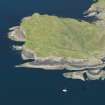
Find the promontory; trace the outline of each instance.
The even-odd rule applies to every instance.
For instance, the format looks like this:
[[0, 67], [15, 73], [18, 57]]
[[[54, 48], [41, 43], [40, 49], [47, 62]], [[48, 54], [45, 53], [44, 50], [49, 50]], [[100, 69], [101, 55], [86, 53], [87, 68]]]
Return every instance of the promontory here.
[[11, 28], [10, 29], [9, 35], [8, 35], [10, 39], [19, 42], [24, 42], [24, 44], [20, 46], [14, 45], [13, 46], [16, 50], [20, 50], [22, 59], [25, 60], [33, 60], [29, 62], [27, 62], [18, 66], [30, 68], [41, 68], [45, 70], [67, 70], [67, 73], [62, 74], [67, 78], [86, 80], [95, 80], [99, 79], [103, 80], [105, 77], [105, 73], [104, 69], [105, 65], [105, 0], [98, 0], [96, 3], [92, 4], [92, 5], [88, 10], [83, 13], [85, 19], [81, 20], [71, 18], [67, 18], [55, 16], [44, 14], [34, 13], [32, 16], [26, 17], [21, 21], [20, 26], [15, 26]]

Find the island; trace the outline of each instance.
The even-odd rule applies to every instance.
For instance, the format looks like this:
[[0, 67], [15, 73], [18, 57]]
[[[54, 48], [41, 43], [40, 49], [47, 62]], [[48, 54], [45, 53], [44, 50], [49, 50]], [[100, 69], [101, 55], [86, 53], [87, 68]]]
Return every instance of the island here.
[[105, 70], [104, 72], [105, 64], [105, 0], [97, 0], [88, 10], [84, 12], [84, 19], [80, 20], [77, 19], [60, 17], [52, 15], [43, 14], [35, 13], [31, 16], [23, 18], [20, 24], [20, 26], [15, 26], [9, 29], [10, 31], [8, 35], [9, 39], [13, 40], [17, 42], [24, 42], [24, 44], [19, 46], [15, 45], [12, 47], [21, 52], [21, 56], [24, 61], [28, 61], [29, 62], [27, 62], [23, 64], [15, 66], [17, 67], [36, 68], [41, 68], [44, 70], [67, 70], [67, 72], [63, 74], [64, 77], [69, 78], [76, 79], [80, 79], [84, 81], [87, 80], [97, 80], [99, 79], [104, 80], [105, 76]]

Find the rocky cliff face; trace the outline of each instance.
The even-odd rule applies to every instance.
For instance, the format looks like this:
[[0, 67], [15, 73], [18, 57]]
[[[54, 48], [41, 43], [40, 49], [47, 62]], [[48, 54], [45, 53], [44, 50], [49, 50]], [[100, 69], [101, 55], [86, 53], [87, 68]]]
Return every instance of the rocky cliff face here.
[[89, 8], [84, 14], [85, 14], [87, 18], [93, 18], [93, 21], [95, 18], [95, 21], [92, 22], [95, 23], [97, 25], [102, 26], [100, 27], [105, 28], [105, 1], [103, 0], [99, 0]]
[[[21, 65], [20, 66], [32, 68], [41, 68], [49, 70], [50, 68], [50, 70], [55, 69], [55, 70], [58, 69], [60, 70], [67, 69], [69, 72], [62, 74], [65, 75], [63, 76], [67, 78], [78, 79], [85, 80], [89, 80], [104, 79], [105, 77], [105, 71], [101, 69], [105, 66], [105, 63], [103, 62], [99, 62], [95, 65], [94, 62], [91, 62], [92, 67], [87, 65], [90, 63], [85, 60], [79, 60], [79, 61], [72, 59], [74, 60], [69, 59], [68, 61], [63, 60], [65, 59], [59, 58], [47, 58], [45, 59], [39, 58], [31, 51], [24, 48], [24, 46], [22, 46], [20, 50], [21, 50], [21, 55], [23, 59], [23, 60], [27, 60], [30, 59], [34, 61], [30, 62], [29, 62], [25, 64]], [[86, 18], [92, 18], [97, 20], [93, 21], [92, 20], [92, 24], [94, 24], [101, 27], [103, 30], [105, 27], [105, 6], [103, 6], [104, 4], [102, 3], [102, 6], [100, 2], [101, 0], [98, 0], [100, 1], [94, 4], [85, 12]], [[21, 42], [25, 42], [25, 34], [24, 30], [20, 27], [16, 26], [18, 27], [14, 27], [10, 29], [11, 32], [9, 34], [9, 38], [13, 40]], [[17, 46], [17, 49], [21, 47]], [[25, 20], [28, 19], [30, 18], [25, 18]], [[95, 62], [96, 64], [96, 59]], [[92, 65], [93, 63], [94, 65]], [[105, 0], [102, 0], [103, 1]]]

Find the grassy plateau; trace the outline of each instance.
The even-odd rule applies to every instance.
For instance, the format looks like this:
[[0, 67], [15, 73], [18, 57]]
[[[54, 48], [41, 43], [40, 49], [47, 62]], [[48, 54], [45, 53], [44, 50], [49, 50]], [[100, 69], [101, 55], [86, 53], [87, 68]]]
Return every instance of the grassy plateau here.
[[[25, 48], [27, 48], [34, 51], [37, 56], [42, 57], [49, 57], [51, 56], [69, 58], [67, 57], [74, 58], [88, 58], [93, 56], [97, 57], [102, 54], [101, 53], [105, 51], [105, 30], [104, 30], [100, 27], [96, 26], [95, 24], [91, 24], [87, 22], [83, 21], [79, 21], [74, 19], [69, 18], [65, 18], [54, 16], [42, 15], [35, 13], [27, 20], [23, 20], [21, 24], [21, 26], [27, 34], [25, 35], [26, 39]], [[94, 5], [103, 5], [105, 4], [105, 0], [100, 0]]]

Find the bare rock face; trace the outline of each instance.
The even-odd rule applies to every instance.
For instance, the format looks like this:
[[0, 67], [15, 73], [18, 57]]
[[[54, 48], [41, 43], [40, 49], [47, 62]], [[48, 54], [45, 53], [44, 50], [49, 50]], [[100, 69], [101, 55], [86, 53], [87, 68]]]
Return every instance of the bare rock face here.
[[85, 81], [85, 79], [83, 75], [85, 73], [82, 71], [78, 71], [80, 72], [68, 72], [63, 74], [64, 77], [74, 79], [79, 79], [83, 81]]
[[23, 60], [27, 60], [31, 59], [35, 60], [35, 56], [34, 56], [33, 52], [30, 51], [25, 49], [23, 51], [22, 49], [21, 55]]
[[25, 40], [25, 33], [19, 26], [15, 26], [15, 27], [10, 28], [10, 33], [9, 31], [8, 37], [12, 40], [22, 42], [26, 41]]
[[89, 70], [85, 73], [87, 74], [87, 79], [92, 80], [96, 80], [101, 79], [102, 74], [102, 70]]
[[[101, 27], [105, 28], [105, 3], [104, 4], [101, 4], [100, 2], [101, 2], [101, 0], [98, 1], [89, 8], [84, 14], [86, 15], [85, 17], [88, 17], [88, 18], [90, 17], [91, 18], [92, 17], [96, 18], [97, 20], [93, 22], [95, 24]], [[99, 3], [98, 3], [99, 2]]]
[[103, 80], [104, 80], [105, 76], [105, 71], [103, 70], [87, 70], [83, 71], [71, 72], [64, 73], [63, 76], [67, 78], [75, 79], [79, 79], [84, 81], [89, 80], [100, 80], [98, 79]]

